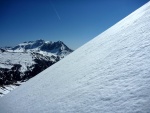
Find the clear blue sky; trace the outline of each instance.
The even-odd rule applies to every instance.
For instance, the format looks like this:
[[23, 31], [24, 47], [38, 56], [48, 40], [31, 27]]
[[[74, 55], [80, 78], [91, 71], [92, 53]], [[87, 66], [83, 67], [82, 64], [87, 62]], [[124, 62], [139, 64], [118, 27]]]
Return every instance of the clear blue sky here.
[[0, 47], [7, 46], [13, 46], [22, 42], [27, 41], [41, 39], [52, 41], [56, 41], [60, 40], [67, 44], [70, 48], [75, 49], [79, 47], [101, 33], [102, 32], [135, 10], [150, 0], [0, 0]]

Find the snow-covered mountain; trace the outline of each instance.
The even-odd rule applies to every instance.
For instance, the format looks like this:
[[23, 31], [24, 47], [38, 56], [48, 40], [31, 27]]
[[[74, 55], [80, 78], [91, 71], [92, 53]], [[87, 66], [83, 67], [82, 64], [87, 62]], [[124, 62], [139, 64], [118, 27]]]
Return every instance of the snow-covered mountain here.
[[8, 86], [16, 84], [18, 82], [22, 82], [27, 80], [31, 78], [39, 73], [48, 67], [52, 65], [67, 55], [73, 51], [67, 47], [64, 43], [60, 41], [52, 43], [53, 42], [46, 42], [43, 40], [38, 40], [36, 41], [25, 42], [23, 43], [18, 45], [18, 46], [0, 49], [0, 92], [0, 96], [4, 96], [2, 94], [7, 91], [5, 91]]
[[98, 36], [75, 51], [63, 59], [39, 74], [35, 77], [31, 79], [4, 97], [0, 98], [0, 112], [3, 113], [150, 113], [150, 2], [149, 2], [143, 6]]
[[33, 52], [40, 53], [46, 55], [51, 54], [49, 55], [53, 54], [58, 55], [62, 57], [63, 57], [71, 53], [72, 52], [74, 51], [72, 50], [68, 47], [61, 41], [53, 42], [49, 41], [45, 41], [41, 39], [40, 40], [25, 42], [18, 45], [12, 48], [8, 47], [10, 48], [4, 48], [8, 50], [8, 51], [19, 52]]

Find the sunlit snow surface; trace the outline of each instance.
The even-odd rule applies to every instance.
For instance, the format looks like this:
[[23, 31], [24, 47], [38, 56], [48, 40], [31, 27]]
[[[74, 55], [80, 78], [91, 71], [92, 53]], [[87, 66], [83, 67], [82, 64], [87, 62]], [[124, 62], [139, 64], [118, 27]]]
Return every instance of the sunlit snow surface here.
[[150, 113], [150, 2], [145, 5], [101, 34], [72, 53], [59, 62], [55, 64], [21, 86], [4, 97], [0, 98], [0, 113]]
[[22, 82], [17, 82], [16, 84], [6, 85], [5, 85], [2, 87], [0, 87], [0, 97], [2, 97], [10, 92], [22, 84], [24, 83]]
[[[31, 65], [36, 63], [34, 62], [31, 54], [32, 53], [15, 53], [11, 52], [13, 53], [9, 52], [4, 52], [0, 54], [0, 68], [6, 68], [11, 69], [13, 66], [13, 64], [21, 64], [22, 65], [21, 70], [21, 72], [23, 72], [27, 70], [27, 66], [31, 66]], [[11, 65], [12, 63], [12, 67]]]

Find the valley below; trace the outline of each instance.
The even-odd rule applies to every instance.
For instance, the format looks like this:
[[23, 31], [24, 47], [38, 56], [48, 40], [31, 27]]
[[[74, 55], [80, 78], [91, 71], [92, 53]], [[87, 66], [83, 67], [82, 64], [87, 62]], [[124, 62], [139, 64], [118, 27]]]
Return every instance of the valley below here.
[[6, 94], [14, 89], [20, 85], [44, 70], [50, 66], [54, 64], [72, 52], [74, 50], [72, 50], [66, 46], [63, 42], [60, 41], [52, 43], [53, 42], [41, 40], [37, 40], [35, 41], [31, 41], [22, 43], [16, 46], [11, 48], [9, 47], [1, 48], [0, 51], [0, 97], [4, 96]]

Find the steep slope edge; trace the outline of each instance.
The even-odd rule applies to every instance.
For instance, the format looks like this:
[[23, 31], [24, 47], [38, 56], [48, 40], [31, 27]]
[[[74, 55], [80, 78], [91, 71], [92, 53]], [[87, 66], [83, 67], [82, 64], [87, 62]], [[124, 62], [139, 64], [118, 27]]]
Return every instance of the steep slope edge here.
[[149, 2], [104, 32], [94, 39], [87, 43], [77, 50], [59, 62], [55, 64], [24, 84], [22, 86], [0, 99], [0, 112], [13, 113], [42, 113], [40, 112], [49, 113], [100, 113], [149, 113], [150, 109], [149, 105], [150, 101], [150, 33], [150, 2]]

